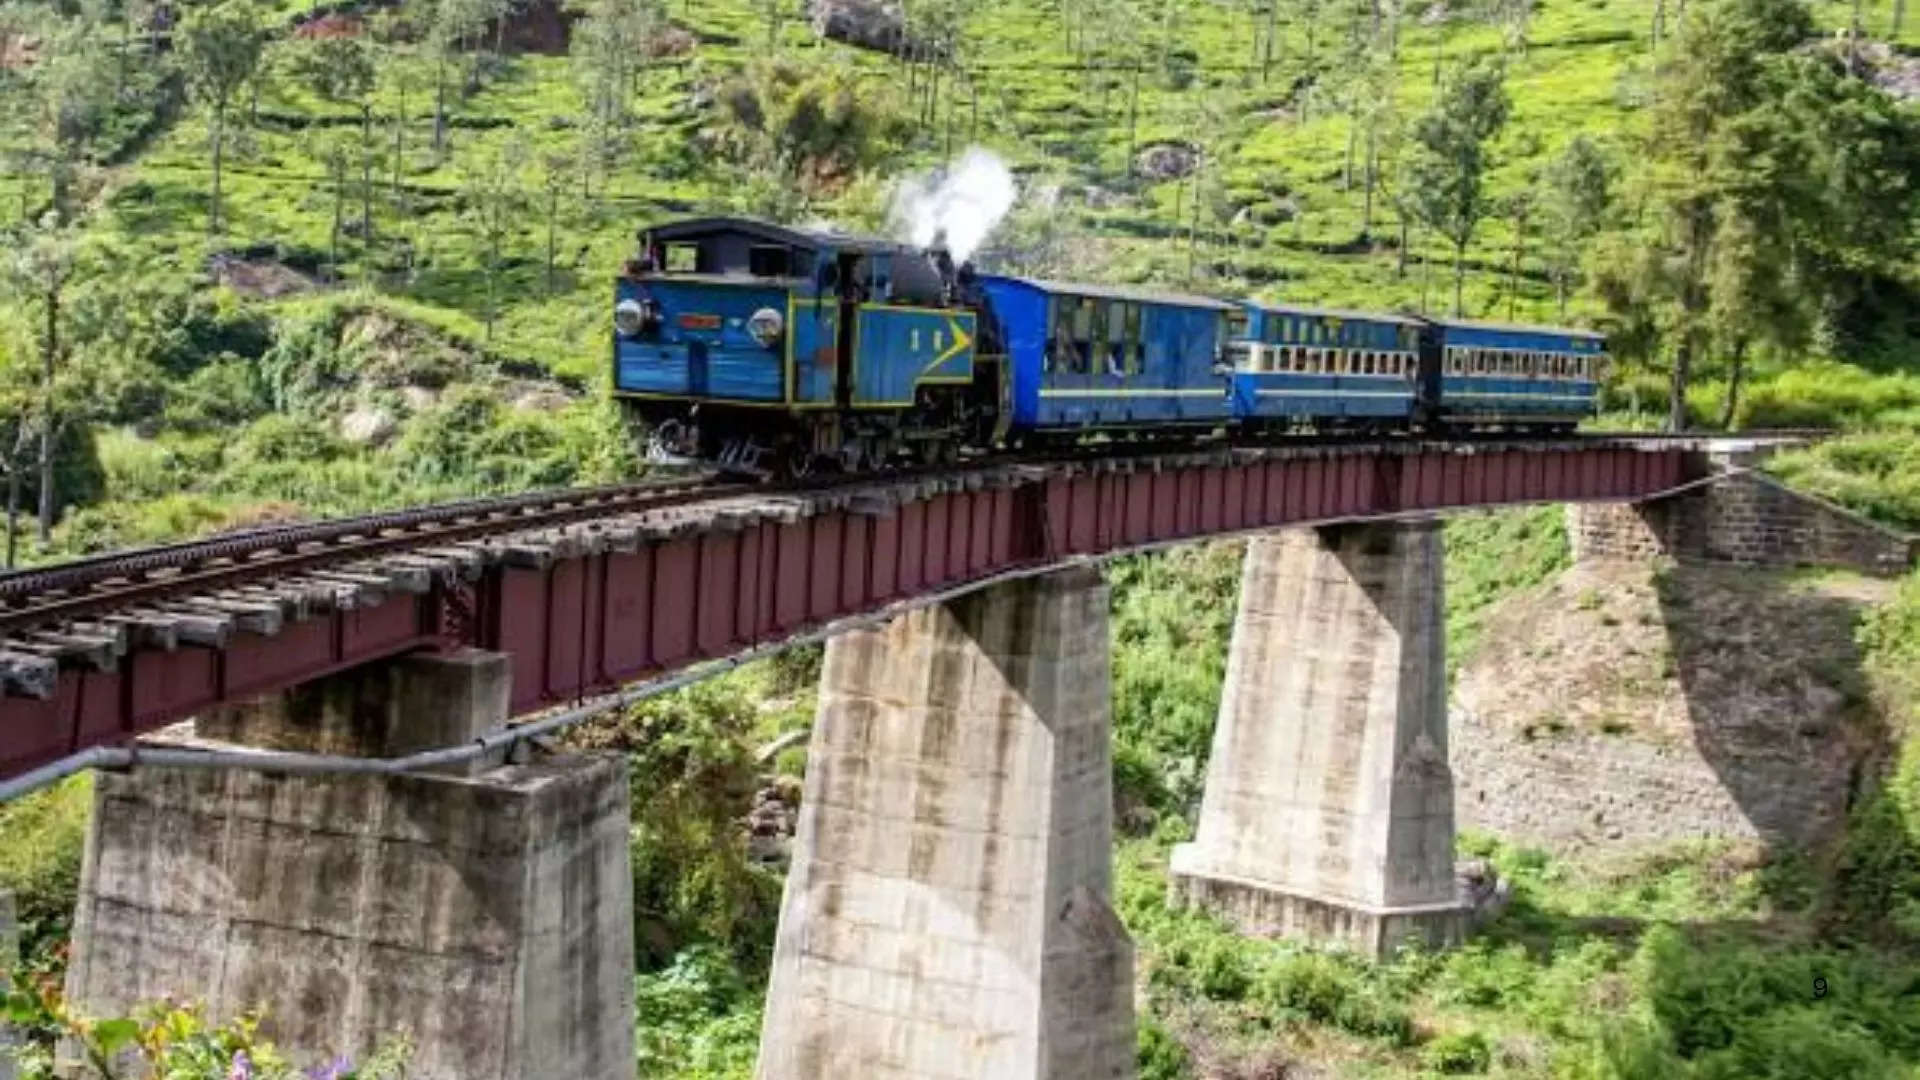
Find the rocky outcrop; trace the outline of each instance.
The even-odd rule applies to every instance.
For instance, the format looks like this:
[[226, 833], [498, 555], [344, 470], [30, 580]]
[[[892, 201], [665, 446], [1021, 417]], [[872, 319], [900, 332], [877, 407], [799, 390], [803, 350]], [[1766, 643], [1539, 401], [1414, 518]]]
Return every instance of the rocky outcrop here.
[[1550, 582], [1505, 600], [1491, 614], [1476, 649], [1458, 671], [1450, 707], [1450, 749], [1460, 824], [1565, 854], [1600, 852], [1628, 855], [1700, 838], [1800, 852], [1818, 851], [1840, 833], [1863, 778], [1886, 749], [1886, 729], [1853, 633], [1863, 609], [1891, 586], [1867, 579], [1793, 577], [1781, 572], [1600, 559], [1577, 565]]
[[919, 38], [910, 33], [905, 8], [898, 0], [810, 0], [808, 12], [813, 29], [821, 37], [898, 56], [912, 55], [922, 59], [944, 59], [945, 50], [938, 43]]
[[1195, 148], [1185, 144], [1169, 142], [1151, 145], [1144, 148], [1136, 155], [1135, 164], [1136, 172], [1148, 181], [1159, 182], [1180, 178], [1190, 175], [1197, 165], [1199, 153]]

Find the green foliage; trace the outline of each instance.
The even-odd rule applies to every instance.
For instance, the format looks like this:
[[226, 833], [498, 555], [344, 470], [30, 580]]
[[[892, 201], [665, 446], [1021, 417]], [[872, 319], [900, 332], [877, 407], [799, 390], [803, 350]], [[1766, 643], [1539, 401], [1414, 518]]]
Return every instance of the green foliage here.
[[1456, 294], [1454, 314], [1461, 315], [1465, 252], [1479, 224], [1494, 208], [1484, 185], [1490, 163], [1489, 144], [1507, 122], [1511, 106], [1504, 85], [1504, 71], [1496, 66], [1468, 66], [1448, 78], [1432, 108], [1415, 122], [1412, 133], [1413, 154], [1406, 183], [1413, 196], [1413, 210], [1421, 222], [1448, 239], [1454, 245]]
[[1151, 1017], [1142, 1017], [1137, 1027], [1137, 1054], [1136, 1059], [1138, 1080], [1187, 1080], [1192, 1066], [1191, 1056], [1183, 1045]]
[[739, 975], [734, 957], [724, 950], [707, 944], [682, 951], [665, 968], [636, 978], [636, 1046], [639, 1076], [644, 1080], [669, 1076], [682, 1080], [746, 1080], [753, 1075], [761, 1018], [762, 997]]
[[23, 954], [30, 960], [37, 960], [66, 937], [76, 898], [93, 793], [91, 777], [82, 775], [0, 806], [0, 835], [7, 839], [0, 847], [0, 889], [13, 893], [20, 922]]
[[1142, 833], [1162, 815], [1181, 815], [1196, 804], [1202, 787], [1234, 613], [1242, 548], [1239, 544], [1220, 544], [1122, 560], [1111, 566], [1115, 757], [1115, 794], [1122, 828]]
[[1767, 462], [1766, 468], [1791, 486], [1829, 500], [1887, 524], [1906, 530], [1920, 529], [1920, 432], [1886, 432], [1874, 434], [1858, 434], [1829, 439], [1807, 448], [1781, 453]]
[[708, 680], [678, 692], [649, 700], [611, 721], [588, 725], [571, 736], [579, 745], [625, 752], [632, 777], [632, 863], [636, 950], [642, 971], [668, 963], [688, 945], [712, 943], [754, 970], [765, 970], [778, 913], [781, 880], [748, 861], [741, 815], [750, 802], [759, 774], [748, 742], [758, 720], [754, 688], [741, 678]]
[[1491, 1063], [1491, 1051], [1484, 1036], [1477, 1032], [1442, 1035], [1422, 1049], [1422, 1062], [1428, 1068], [1445, 1075], [1483, 1074]]

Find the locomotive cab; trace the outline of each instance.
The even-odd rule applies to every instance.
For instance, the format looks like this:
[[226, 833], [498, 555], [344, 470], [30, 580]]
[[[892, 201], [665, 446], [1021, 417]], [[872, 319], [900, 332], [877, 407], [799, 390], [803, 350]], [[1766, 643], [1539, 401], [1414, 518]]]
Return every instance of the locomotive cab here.
[[910, 417], [933, 387], [973, 383], [973, 314], [952, 305], [951, 278], [932, 254], [882, 240], [816, 230], [792, 229], [743, 218], [710, 218], [679, 222], [640, 233], [640, 251], [616, 283], [613, 316], [613, 390], [630, 415], [645, 425], [656, 460], [701, 459], [752, 471], [805, 470], [822, 456], [858, 466], [905, 449], [903, 439], [926, 434], [928, 417]]

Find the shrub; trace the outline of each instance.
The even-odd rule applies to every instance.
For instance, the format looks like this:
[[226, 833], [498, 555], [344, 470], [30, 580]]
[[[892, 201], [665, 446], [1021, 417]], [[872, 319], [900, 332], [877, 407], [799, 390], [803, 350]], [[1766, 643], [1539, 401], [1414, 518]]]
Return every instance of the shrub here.
[[30, 959], [65, 938], [76, 900], [85, 841], [91, 811], [93, 786], [90, 774], [70, 778], [54, 786], [0, 806], [0, 836], [7, 838], [0, 846], [0, 888], [13, 893], [21, 925], [23, 953]]
[[1137, 1055], [1138, 1080], [1186, 1080], [1191, 1074], [1191, 1057], [1185, 1046], [1150, 1017], [1140, 1019], [1137, 1028]]
[[1816, 362], [1793, 367], [1752, 386], [1743, 397], [1736, 414], [1735, 426], [1742, 429], [1765, 428], [1856, 428], [1877, 422], [1881, 416], [1920, 405], [1920, 375], [1877, 375], [1846, 364]]
[[1485, 1072], [1491, 1063], [1491, 1050], [1484, 1036], [1476, 1032], [1446, 1034], [1429, 1043], [1422, 1053], [1422, 1062], [1428, 1068], [1447, 1075], [1477, 1074]]
[[1769, 471], [1793, 487], [1827, 499], [1875, 519], [1905, 529], [1920, 529], [1920, 432], [1881, 432], [1857, 434], [1827, 440], [1811, 447], [1779, 454], [1766, 464]]
[[1235, 938], [1223, 935], [1209, 942], [1202, 951], [1197, 962], [1199, 987], [1206, 996], [1215, 1000], [1237, 1001], [1245, 996], [1252, 981], [1252, 974], [1246, 957], [1244, 944]]

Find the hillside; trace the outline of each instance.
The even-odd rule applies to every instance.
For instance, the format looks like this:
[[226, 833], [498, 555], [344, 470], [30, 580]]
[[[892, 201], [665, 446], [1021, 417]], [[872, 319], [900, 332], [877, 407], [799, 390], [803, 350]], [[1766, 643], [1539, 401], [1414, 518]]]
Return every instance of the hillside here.
[[[1592, 140], [1611, 174], [1615, 217], [1632, 209], [1660, 12], [1670, 38], [1680, 23], [1658, 0], [1564, 1], [1467, 9], [1438, 5], [1124, 3], [1095, 11], [1079, 1], [946, 0], [909, 10], [907, 30], [954, 57], [949, 66], [818, 39], [800, 9], [748, 0], [618, 5], [584, 14], [540, 1], [497, 23], [486, 8], [418, 0], [335, 11], [235, 0], [269, 34], [220, 111], [183, 26], [179, 49], [153, 52], [128, 8], [60, 18], [42, 3], [14, 4], [0, 19], [0, 83], [28, 106], [0, 117], [0, 152], [21, 216], [0, 356], [5, 393], [33, 398], [50, 266], [64, 266], [57, 404], [66, 441], [54, 505], [107, 503], [70, 524], [50, 553], [163, 537], [291, 511], [323, 512], [516, 485], [602, 479], [635, 469], [603, 394], [608, 282], [641, 224], [682, 213], [730, 211], [885, 230], [894, 186], [977, 143], [1006, 158], [1020, 179], [1020, 199], [981, 257], [991, 265], [1377, 309], [1445, 310], [1451, 294], [1448, 243], [1406, 219], [1410, 131], [1442, 84], [1476, 64], [1501, 64], [1511, 116], [1491, 142], [1481, 221], [1465, 253], [1467, 314], [1540, 321], [1561, 319], [1540, 221], [1517, 217], [1576, 134]], [[1920, 379], [1802, 366], [1800, 355], [1762, 349], [1751, 359], [1743, 423], [1849, 423], [1920, 413]], [[1661, 397], [1658, 360], [1632, 362], [1612, 388], [1610, 424], [1647, 424]], [[502, 415], [519, 431], [425, 468], [410, 429], [424, 417], [471, 440]], [[1874, 44], [1861, 60], [1873, 78], [1905, 94], [1920, 61]], [[1690, 397], [1696, 418], [1717, 418], [1728, 372], [1703, 358]], [[1897, 0], [1861, 7], [1866, 31], [1885, 35], [1903, 15]], [[1571, 278], [1569, 321], [1602, 319], [1600, 298]], [[212, 220], [214, 119], [221, 128], [221, 221]], [[455, 414], [477, 398], [553, 405]], [[1869, 280], [1892, 311], [1914, 283]], [[1873, 341], [1906, 341], [1897, 319], [1870, 329]], [[1813, 12], [1830, 29], [1853, 10], [1835, 2]], [[1920, 19], [1910, 19], [1897, 44], [1920, 46]], [[281, 437], [279, 415], [297, 420], [305, 440]], [[1899, 367], [1904, 352], [1853, 358]], [[476, 474], [458, 462], [494, 458]]]

